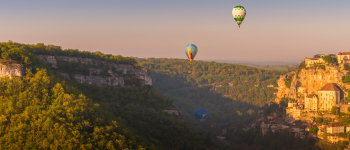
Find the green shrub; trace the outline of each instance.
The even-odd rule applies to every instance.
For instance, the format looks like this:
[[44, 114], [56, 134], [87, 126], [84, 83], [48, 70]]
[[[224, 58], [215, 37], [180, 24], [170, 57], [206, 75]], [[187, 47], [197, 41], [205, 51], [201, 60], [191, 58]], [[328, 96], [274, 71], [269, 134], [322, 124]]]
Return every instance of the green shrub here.
[[338, 61], [337, 58], [332, 58], [332, 55], [326, 55], [328, 56], [324, 56], [322, 59], [328, 64], [333, 64], [338, 65]]
[[335, 115], [338, 114], [339, 110], [340, 107], [334, 106], [332, 106], [331, 113]]
[[303, 62], [301, 62], [300, 66], [299, 64], [299, 69], [303, 69], [307, 66], [306, 65], [304, 60]]
[[288, 102], [289, 102], [288, 98], [283, 98], [285, 97], [281, 98], [281, 103], [280, 104], [287, 107], [288, 106]]
[[345, 83], [350, 83], [350, 76], [343, 76], [342, 78], [342, 82]]
[[286, 83], [285, 81], [286, 87], [290, 88], [291, 84], [291, 82], [290, 81], [286, 81]]
[[316, 134], [319, 129], [317, 128], [319, 127], [312, 127], [312, 129], [311, 127], [309, 131], [312, 133]]
[[319, 65], [318, 67], [324, 70], [325, 70], [325, 65]]
[[316, 120], [317, 123], [322, 123], [323, 122], [323, 118], [319, 117], [317, 117]]

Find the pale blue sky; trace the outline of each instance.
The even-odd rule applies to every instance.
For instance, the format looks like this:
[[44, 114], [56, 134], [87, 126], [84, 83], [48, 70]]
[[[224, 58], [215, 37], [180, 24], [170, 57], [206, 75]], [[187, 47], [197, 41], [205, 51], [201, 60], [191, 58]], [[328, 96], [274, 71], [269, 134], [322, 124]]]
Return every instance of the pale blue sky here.
[[[224, 0], [220, 1], [206, 0], [178, 0], [174, 1], [164, 0], [139, 0], [107, 1], [68, 0], [46, 1], [42, 0], [24, 1], [18, 0], [14, 1], [5, 1], [0, 4], [0, 42], [11, 40], [16, 42], [33, 44], [40, 43], [59, 45], [65, 48], [93, 51], [100, 51], [117, 55], [141, 57], [148, 57], [187, 58], [184, 51], [186, 45], [191, 43], [196, 44], [199, 50], [195, 59], [199, 60], [208, 59], [216, 59], [250, 61], [294, 61], [299, 62], [305, 57], [310, 57], [317, 53], [337, 53], [341, 51], [349, 51], [350, 44], [349, 40], [350, 32], [350, 1], [342, 0], [334, 1], [324, 0], [311, 0], [306, 2], [301, 0], [286, 1], [278, 0], [236, 0]], [[247, 15], [239, 30], [231, 14], [232, 8], [237, 5], [243, 5], [247, 10]]]

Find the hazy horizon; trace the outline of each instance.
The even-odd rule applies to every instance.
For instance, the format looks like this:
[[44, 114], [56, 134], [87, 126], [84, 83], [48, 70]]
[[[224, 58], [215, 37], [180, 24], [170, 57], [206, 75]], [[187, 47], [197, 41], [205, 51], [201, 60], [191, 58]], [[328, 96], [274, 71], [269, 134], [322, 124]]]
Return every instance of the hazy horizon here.
[[[299, 62], [308, 57], [321, 53], [330, 54], [347, 51], [350, 44], [347, 40], [350, 32], [348, 28], [350, 24], [349, 17], [350, 11], [347, 7], [350, 1], [285, 1], [270, 0], [262, 1], [255, 0], [251, 1], [245, 1], [241, 0], [233, 1], [224, 0], [220, 1], [199, 0], [195, 1], [164, 1], [158, 0], [140, 1], [84, 1], [80, 0], [74, 1], [27, 1], [22, 0], [18, 1], [4, 1], [0, 7], [0, 18], [2, 22], [0, 30], [0, 42], [10, 41], [28, 44], [44, 43], [60, 46], [64, 49], [78, 49], [82, 51], [99, 51], [109, 54], [147, 58], [151, 57], [160, 58], [176, 58], [187, 59], [184, 48], [188, 44], [192, 43], [198, 46], [198, 53], [195, 60], [217, 60], [262, 62], [266, 61], [287, 62]], [[239, 30], [231, 14], [232, 8], [239, 4], [247, 9], [247, 15]]]

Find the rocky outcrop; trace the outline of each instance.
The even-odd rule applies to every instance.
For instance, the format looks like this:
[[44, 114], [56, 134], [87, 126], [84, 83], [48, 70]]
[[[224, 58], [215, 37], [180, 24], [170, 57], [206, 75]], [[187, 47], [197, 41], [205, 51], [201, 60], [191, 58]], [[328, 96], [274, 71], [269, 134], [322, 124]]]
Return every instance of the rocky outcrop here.
[[25, 71], [25, 67], [21, 64], [13, 63], [4, 64], [6, 63], [1, 63], [0, 66], [0, 77], [4, 77], [7, 76], [11, 78], [16, 77], [21, 77], [23, 76]]
[[[285, 97], [297, 99], [303, 99], [303, 95], [298, 94], [298, 88], [301, 86], [306, 87], [307, 91], [306, 89], [307, 94], [318, 94], [318, 90], [322, 88], [325, 84], [330, 83], [336, 83], [343, 91], [346, 89], [347, 85], [342, 82], [342, 76], [346, 75], [347, 71], [337, 66], [331, 66], [325, 65], [325, 69], [319, 68], [314, 68], [314, 67], [302, 69], [299, 71], [293, 71], [286, 74], [280, 76], [280, 77], [277, 81], [279, 87], [278, 88], [277, 96], [275, 100], [279, 102], [282, 97]], [[289, 89], [285, 84], [287, 80], [289, 76], [293, 76], [291, 82]], [[347, 95], [348, 94], [343, 92], [345, 98], [347, 96]]]
[[[38, 55], [37, 55], [36, 56], [40, 59], [47, 63], [52, 65], [52, 68], [59, 69], [58, 61], [70, 62], [74, 62], [89, 67], [90, 72], [88, 75], [74, 74], [72, 77], [80, 83], [84, 83], [91, 84], [99, 86], [108, 85], [120, 85], [125, 86], [125, 82], [130, 79], [134, 78], [138, 80], [141, 85], [152, 85], [152, 79], [150, 73], [147, 69], [139, 67], [134, 67], [133, 65], [125, 64], [119, 64], [111, 63], [103, 61], [98, 61], [94, 59], [90, 58], [82, 58], [63, 56]], [[112, 69], [109, 69], [108, 72], [109, 76], [99, 76], [98, 74], [104, 70], [99, 67], [100, 62], [101, 63], [115, 69], [118, 73], [113, 72]], [[69, 74], [65, 73], [66, 72], [61, 72], [62, 75], [69, 78]]]
[[173, 114], [173, 113], [177, 116], [179, 117], [177, 118], [183, 121], [184, 121], [182, 115], [182, 111], [179, 109], [165, 109], [161, 111], [165, 112], [169, 114]]

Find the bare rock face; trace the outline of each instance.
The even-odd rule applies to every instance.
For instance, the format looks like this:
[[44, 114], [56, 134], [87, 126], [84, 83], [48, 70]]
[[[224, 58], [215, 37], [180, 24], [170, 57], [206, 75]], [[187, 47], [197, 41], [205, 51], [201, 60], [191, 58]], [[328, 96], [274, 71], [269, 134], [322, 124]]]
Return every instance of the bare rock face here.
[[[90, 74], [88, 75], [74, 74], [73, 78], [80, 83], [84, 83], [91, 84], [99, 86], [108, 85], [120, 85], [125, 86], [125, 81], [133, 77], [137, 79], [141, 82], [141, 85], [152, 85], [152, 79], [150, 73], [147, 69], [139, 67], [134, 67], [133, 65], [125, 64], [119, 64], [111, 63], [103, 61], [98, 61], [94, 59], [88, 58], [82, 58], [63, 56], [38, 55], [35, 56], [47, 63], [52, 64], [52, 68], [58, 68], [57, 60], [68, 62], [74, 62], [79, 63], [83, 65], [92, 66], [88, 69], [90, 69]], [[122, 75], [115, 73], [114, 74], [112, 70], [108, 70], [109, 77], [105, 76], [100, 76], [96, 75], [104, 70], [98, 67], [98, 63], [102, 63], [105, 65], [116, 68], [116, 72], [117, 71], [123, 74]], [[70, 77], [67, 73], [61, 72], [61, 74], [66, 77]], [[124, 75], [128, 77], [124, 77]]]
[[83, 83], [92, 84], [99, 86], [108, 85], [124, 85], [124, 81], [123, 77], [109, 77], [93, 76], [92, 75], [88, 76], [81, 75], [77, 74], [75, 74], [74, 77], [79, 83]]
[[42, 60], [44, 60], [45, 63], [49, 63], [52, 64], [52, 68], [57, 68], [57, 62], [54, 56], [42, 55], [37, 55], [35, 56]]
[[182, 111], [179, 109], [165, 109], [161, 111], [165, 112], [169, 114], [173, 114], [173, 113], [177, 116], [178, 116], [179, 119], [183, 121], [184, 121], [182, 117]]
[[12, 63], [10, 64], [0, 64], [0, 77], [4, 77], [7, 76], [11, 78], [16, 77], [22, 77], [24, 75], [25, 69], [23, 65], [22, 64]]
[[[277, 96], [275, 100], [279, 102], [283, 96], [284, 97], [293, 98], [297, 100], [303, 98], [302, 94], [298, 96], [298, 95], [297, 91], [300, 86], [306, 87], [306, 92], [309, 94], [318, 94], [318, 90], [322, 88], [325, 84], [330, 83], [335, 83], [344, 91], [348, 85], [343, 83], [342, 80], [342, 76], [346, 75], [347, 71], [337, 66], [330, 66], [326, 65], [325, 69], [317, 68], [317, 69], [312, 67], [312, 68], [301, 69], [299, 72], [295, 71], [290, 72], [284, 75], [281, 75], [279, 79], [277, 81], [279, 87], [278, 88]], [[285, 81], [286, 83], [288, 76], [290, 76], [293, 75], [290, 88], [286, 87]], [[348, 95], [345, 91], [344, 94], [343, 92], [345, 98]], [[297, 75], [298, 73], [298, 77], [297, 79]]]

